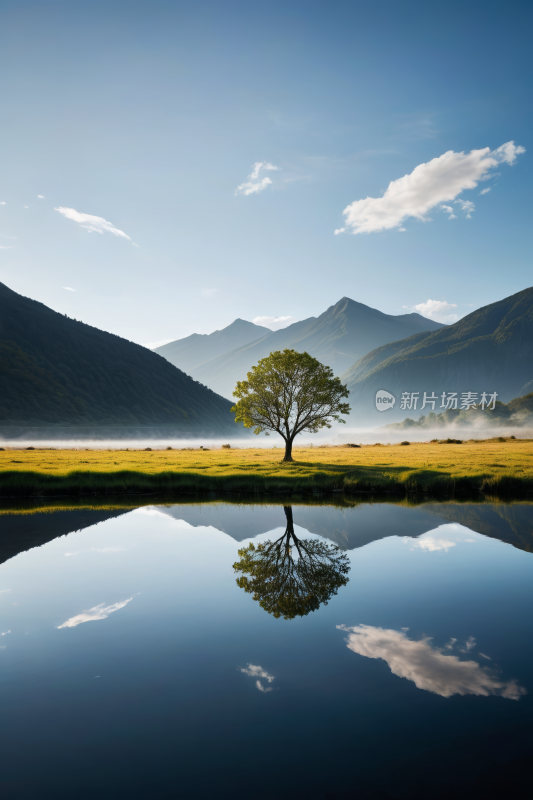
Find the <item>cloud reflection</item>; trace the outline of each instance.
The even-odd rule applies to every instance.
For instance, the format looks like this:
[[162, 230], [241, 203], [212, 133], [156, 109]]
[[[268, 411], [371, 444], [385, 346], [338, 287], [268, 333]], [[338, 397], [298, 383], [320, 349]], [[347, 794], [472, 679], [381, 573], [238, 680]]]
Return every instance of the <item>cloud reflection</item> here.
[[[263, 679], [270, 683], [276, 678], [265, 671], [261, 666], [249, 664], [246, 668], [240, 668], [240, 671], [249, 676]], [[255, 684], [258, 690], [264, 693], [271, 692], [273, 688], [266, 686], [264, 686], [258, 678]]]
[[472, 534], [470, 530], [459, 524], [455, 523], [447, 523], [437, 527], [436, 529], [429, 531], [413, 540], [413, 537], [403, 537], [402, 542], [410, 545], [410, 550], [419, 549], [428, 552], [443, 551], [447, 552], [450, 548], [454, 547], [460, 542], [475, 542], [476, 540], [472, 538], [464, 538], [464, 533]]
[[121, 547], [115, 547], [97, 548], [93, 548], [77, 551], [70, 552], [63, 554], [67, 557], [77, 555], [81, 553], [91, 552], [106, 553], [110, 553], [121, 552], [125, 549]]
[[57, 627], [58, 629], [76, 627], [76, 626], [85, 622], [100, 620], [107, 618], [112, 613], [126, 606], [133, 598], [133, 596], [123, 601], [120, 601], [114, 604], [107, 606], [102, 603], [88, 610], [84, 611], [80, 614], [70, 618], [65, 622]]
[[[460, 661], [458, 657], [431, 645], [429, 637], [416, 641], [408, 639], [405, 632], [364, 625], [349, 627], [340, 624], [337, 628], [349, 634], [346, 640], [348, 648], [356, 653], [369, 658], [382, 659], [387, 663], [393, 674], [410, 680], [419, 688], [447, 698], [455, 694], [465, 695], [469, 694], [485, 696], [498, 695], [508, 699], [518, 700], [521, 696], [527, 693], [525, 688], [518, 685], [515, 680], [501, 681], [491, 671], [472, 660]], [[473, 647], [471, 636], [467, 644], [467, 649]]]
[[442, 538], [425, 535], [412, 544], [413, 546], [431, 552], [442, 550], [448, 551], [449, 548], [456, 546], [456, 542]]

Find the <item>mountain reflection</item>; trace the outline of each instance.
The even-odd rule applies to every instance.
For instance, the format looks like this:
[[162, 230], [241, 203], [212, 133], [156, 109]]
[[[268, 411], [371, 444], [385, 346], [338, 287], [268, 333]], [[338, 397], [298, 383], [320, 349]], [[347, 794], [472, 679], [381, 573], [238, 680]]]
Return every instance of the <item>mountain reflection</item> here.
[[298, 616], [304, 616], [326, 604], [333, 595], [337, 594], [338, 589], [348, 583], [349, 561], [348, 556], [336, 546], [316, 539], [299, 539], [294, 533], [292, 506], [284, 506], [286, 521], [286, 530], [280, 538], [274, 541], [268, 540], [257, 545], [252, 543], [238, 551], [241, 560], [232, 565], [235, 571], [242, 573], [236, 582], [239, 587], [252, 594], [261, 607], [276, 618], [292, 619]]
[[[337, 628], [349, 634], [346, 640], [348, 648], [358, 654], [369, 658], [382, 659], [387, 663], [393, 674], [411, 680], [419, 688], [447, 698], [455, 694], [464, 695], [470, 694], [483, 696], [498, 695], [508, 699], [517, 700], [527, 693], [526, 689], [517, 684], [516, 680], [501, 681], [487, 667], [483, 667], [474, 660], [463, 661], [449, 652], [455, 643], [454, 639], [443, 649], [432, 646], [430, 637], [416, 641], [409, 639], [404, 631], [400, 631], [364, 625], [349, 627], [340, 624]], [[475, 641], [470, 637], [464, 652], [471, 649]]]

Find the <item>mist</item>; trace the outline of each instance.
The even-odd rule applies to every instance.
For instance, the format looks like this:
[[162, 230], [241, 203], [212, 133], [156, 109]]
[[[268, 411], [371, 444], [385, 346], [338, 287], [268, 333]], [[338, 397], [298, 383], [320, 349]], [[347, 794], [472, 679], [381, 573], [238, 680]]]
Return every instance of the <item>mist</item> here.
[[[342, 427], [342, 433], [339, 426], [313, 435], [303, 434], [297, 437], [294, 444], [294, 449], [325, 446], [340, 446], [350, 444], [366, 445], [375, 444], [392, 445], [404, 441], [424, 443], [436, 439], [456, 438], [465, 441], [469, 439], [488, 439], [501, 436], [507, 438], [514, 436], [518, 439], [533, 439], [533, 426], [519, 427], [515, 425], [490, 426], [486, 425], [469, 426], [461, 425], [449, 425], [430, 428], [372, 428]], [[33, 446], [37, 449], [81, 449], [142, 450], [148, 447], [154, 450], [200, 448], [217, 450], [228, 444], [233, 449], [275, 449], [284, 450], [284, 440], [278, 435], [260, 435], [247, 438], [217, 438], [208, 436], [191, 438], [178, 438], [170, 436], [166, 439], [160, 437], [92, 439], [87, 438], [39, 439], [29, 437], [0, 440], [1, 447], [22, 449]]]

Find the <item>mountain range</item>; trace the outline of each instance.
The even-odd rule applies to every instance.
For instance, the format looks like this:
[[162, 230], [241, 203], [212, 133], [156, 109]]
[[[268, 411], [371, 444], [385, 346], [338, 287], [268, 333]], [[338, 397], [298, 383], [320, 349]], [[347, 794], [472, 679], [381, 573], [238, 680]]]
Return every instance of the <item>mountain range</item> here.
[[21, 296], [0, 282], [0, 426], [22, 425], [131, 426], [170, 426], [173, 430], [187, 435], [214, 432], [236, 435], [242, 428], [234, 423], [230, 402], [199, 383], [157, 354], [141, 346], [62, 315], [34, 300]]
[[[499, 401], [506, 402], [531, 392], [533, 375], [533, 288], [528, 288], [502, 300], [479, 309], [453, 324], [436, 331], [416, 334], [403, 340], [386, 344], [366, 354], [340, 377], [350, 391], [349, 401], [352, 409], [352, 416], [365, 423], [380, 421], [384, 424], [406, 416], [413, 417], [416, 413], [441, 412], [442, 393], [456, 393], [459, 399], [463, 393], [471, 392], [481, 398], [482, 393], [497, 393]], [[396, 397], [396, 402], [385, 414], [376, 410], [375, 398], [377, 390], [384, 390]], [[417, 407], [401, 407], [401, 398], [403, 393], [418, 394]], [[423, 393], [436, 395], [435, 409], [429, 404], [422, 411]]]
[[[15, 426], [43, 427], [68, 425], [80, 428], [78, 435], [92, 436], [119, 426], [124, 434], [140, 429], [164, 427], [164, 435], [195, 436], [214, 434], [233, 437], [247, 432], [233, 421], [230, 398], [237, 381], [244, 379], [252, 366], [275, 350], [289, 348], [307, 352], [332, 368], [348, 386], [352, 425], [383, 425], [421, 415], [448, 413], [441, 397], [456, 393], [458, 411], [464, 394], [494, 394], [504, 403], [525, 396], [533, 390], [533, 287], [477, 310], [452, 325], [445, 326], [416, 314], [388, 315], [345, 297], [316, 318], [311, 317], [274, 332], [239, 318], [226, 328], [208, 335], [195, 334], [152, 350], [62, 315], [0, 283], [0, 425], [14, 431]], [[376, 392], [383, 389], [396, 398], [385, 415], [376, 409]], [[505, 417], [531, 416], [529, 404], [497, 407]], [[423, 407], [424, 392], [433, 400]]]
[[[266, 334], [241, 342], [240, 346], [222, 353], [219, 349], [215, 356], [208, 356], [212, 349], [222, 341], [221, 335], [228, 331], [227, 341], [236, 341], [228, 332], [237, 333], [236, 323], [242, 324], [243, 320], [238, 320], [223, 330], [202, 339], [190, 337], [163, 346], [155, 350], [181, 369], [205, 353], [205, 361], [189, 366], [189, 372], [193, 377], [223, 396], [231, 398], [237, 381], [244, 379], [253, 365], [273, 351], [288, 348], [301, 352], [305, 351], [332, 368], [335, 374], [339, 376], [365, 354], [389, 342], [408, 337], [421, 332], [436, 331], [447, 326], [414, 313], [395, 316], [386, 314], [345, 297], [316, 318], [311, 317], [274, 332], [269, 330]], [[251, 337], [255, 332], [250, 328], [242, 328], [243, 336]]]

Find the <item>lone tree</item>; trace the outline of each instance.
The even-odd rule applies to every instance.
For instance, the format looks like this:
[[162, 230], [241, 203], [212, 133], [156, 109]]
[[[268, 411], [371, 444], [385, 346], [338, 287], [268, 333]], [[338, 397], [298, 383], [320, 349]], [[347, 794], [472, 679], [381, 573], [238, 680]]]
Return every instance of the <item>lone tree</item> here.
[[275, 541], [266, 541], [256, 545], [252, 543], [238, 551], [241, 560], [233, 564], [234, 571], [242, 574], [236, 581], [237, 585], [259, 602], [260, 606], [276, 618], [282, 617], [287, 620], [306, 615], [316, 610], [338, 592], [339, 588], [348, 584], [349, 560], [347, 554], [342, 552], [338, 546], [315, 539], [299, 539], [294, 532], [292, 507], [285, 505], [286, 525], [285, 533]]
[[239, 399], [233, 409], [236, 422], [242, 422], [246, 428], [254, 428], [255, 435], [264, 432], [268, 435], [272, 431], [279, 433], [285, 441], [285, 461], [293, 461], [292, 448], [295, 437], [304, 431], [315, 433], [325, 427], [330, 429], [332, 420], [345, 423], [340, 414], [350, 414], [350, 406], [341, 399], [348, 397], [348, 389], [338, 378], [333, 376], [332, 370], [308, 354], [286, 349], [282, 352], [276, 351], [258, 362], [247, 375], [247, 380], [238, 382], [233, 395]]

